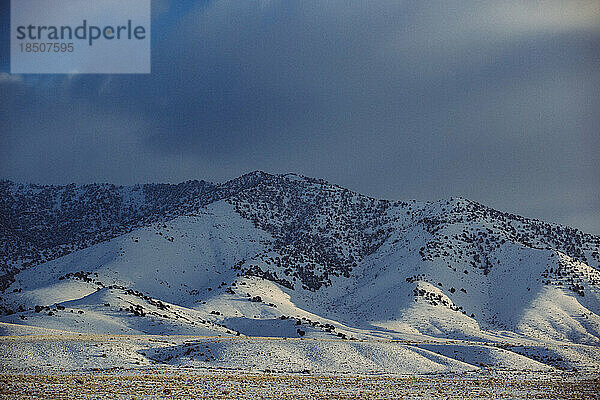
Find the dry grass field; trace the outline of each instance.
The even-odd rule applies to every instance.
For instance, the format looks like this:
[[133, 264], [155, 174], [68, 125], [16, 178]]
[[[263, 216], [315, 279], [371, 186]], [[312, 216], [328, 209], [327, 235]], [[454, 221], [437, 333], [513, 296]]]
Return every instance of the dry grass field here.
[[146, 371], [152, 373], [127, 375], [104, 373], [77, 375], [20, 375], [6, 374], [0, 375], [0, 399], [91, 399], [96, 398], [129, 399], [179, 398], [202, 399], [418, 399], [422, 398], [433, 399], [591, 399], [600, 398], [600, 377], [582, 377], [564, 374], [545, 374], [541, 375], [515, 374], [490, 376], [472, 375], [443, 377], [435, 376], [430, 377], [324, 376], [305, 376], [262, 374], [216, 373], [189, 373], [164, 374], [159, 371]]

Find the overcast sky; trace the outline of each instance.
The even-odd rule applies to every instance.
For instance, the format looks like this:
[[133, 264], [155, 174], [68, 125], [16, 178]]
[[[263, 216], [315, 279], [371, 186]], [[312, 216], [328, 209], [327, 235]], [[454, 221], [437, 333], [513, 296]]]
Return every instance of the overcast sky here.
[[600, 235], [600, 1], [516, 1], [350, 1], [270, 0], [252, 1], [153, 1], [152, 75], [9, 75], [9, 1], [1, 0], [0, 33], [0, 177], [34, 183], [107, 182], [126, 184], [142, 182], [177, 182], [190, 179], [221, 181], [258, 169], [273, 173], [294, 172], [327, 180], [379, 198], [433, 200], [459, 195], [502, 210], [577, 227]]

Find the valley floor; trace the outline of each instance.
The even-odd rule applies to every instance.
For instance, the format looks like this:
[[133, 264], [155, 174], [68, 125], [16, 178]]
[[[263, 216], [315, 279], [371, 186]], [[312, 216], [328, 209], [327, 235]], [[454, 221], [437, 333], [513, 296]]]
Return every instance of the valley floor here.
[[150, 368], [137, 370], [134, 375], [129, 371], [98, 372], [87, 374], [29, 375], [0, 374], [0, 398], [13, 399], [78, 399], [101, 398], [127, 399], [150, 398], [252, 399], [469, 399], [599, 399], [600, 381], [598, 377], [559, 373], [548, 373], [462, 374], [446, 376], [353, 376], [347, 375], [307, 376], [303, 375], [169, 370], [161, 371]]

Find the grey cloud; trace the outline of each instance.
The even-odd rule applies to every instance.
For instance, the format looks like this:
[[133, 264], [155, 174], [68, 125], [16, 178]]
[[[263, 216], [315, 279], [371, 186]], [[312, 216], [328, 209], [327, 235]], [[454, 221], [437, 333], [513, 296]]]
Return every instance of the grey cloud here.
[[[161, 30], [154, 29], [153, 72], [151, 76], [83, 76], [23, 79], [24, 92], [5, 92], [0, 114], [7, 123], [1, 144], [12, 155], [0, 165], [4, 175], [35, 181], [105, 180], [123, 183], [197, 178], [223, 180], [257, 168], [275, 172], [297, 172], [325, 178], [376, 197], [432, 199], [460, 195], [507, 210], [578, 226], [600, 234], [600, 201], [598, 135], [600, 100], [598, 63], [600, 31], [591, 21], [600, 14], [595, 2], [525, 2], [517, 1], [451, 2], [406, 2], [382, 0], [374, 2], [265, 1], [261, 2], [218, 1], [201, 3], [177, 15], [171, 24], [158, 21]], [[161, 18], [168, 18], [171, 7], [163, 1]], [[102, 149], [101, 155], [93, 154], [92, 148]]]

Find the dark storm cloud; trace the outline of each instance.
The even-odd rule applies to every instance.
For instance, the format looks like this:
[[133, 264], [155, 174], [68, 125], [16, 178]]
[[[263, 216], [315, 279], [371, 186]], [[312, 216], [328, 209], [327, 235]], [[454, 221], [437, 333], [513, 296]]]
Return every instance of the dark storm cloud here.
[[381, 2], [318, 1], [228, 1], [202, 2], [190, 7], [166, 1], [154, 3], [152, 76], [39, 76], [19, 78], [0, 75], [2, 131], [1, 145], [8, 155], [0, 163], [3, 175], [22, 180], [48, 182], [88, 181], [97, 180], [130, 183], [140, 181], [176, 181], [194, 178], [223, 180], [257, 168], [275, 172], [296, 172], [323, 178], [377, 197], [432, 199], [460, 195], [509, 211], [575, 225], [600, 234], [599, 114], [600, 100], [598, 4], [593, 1]]

